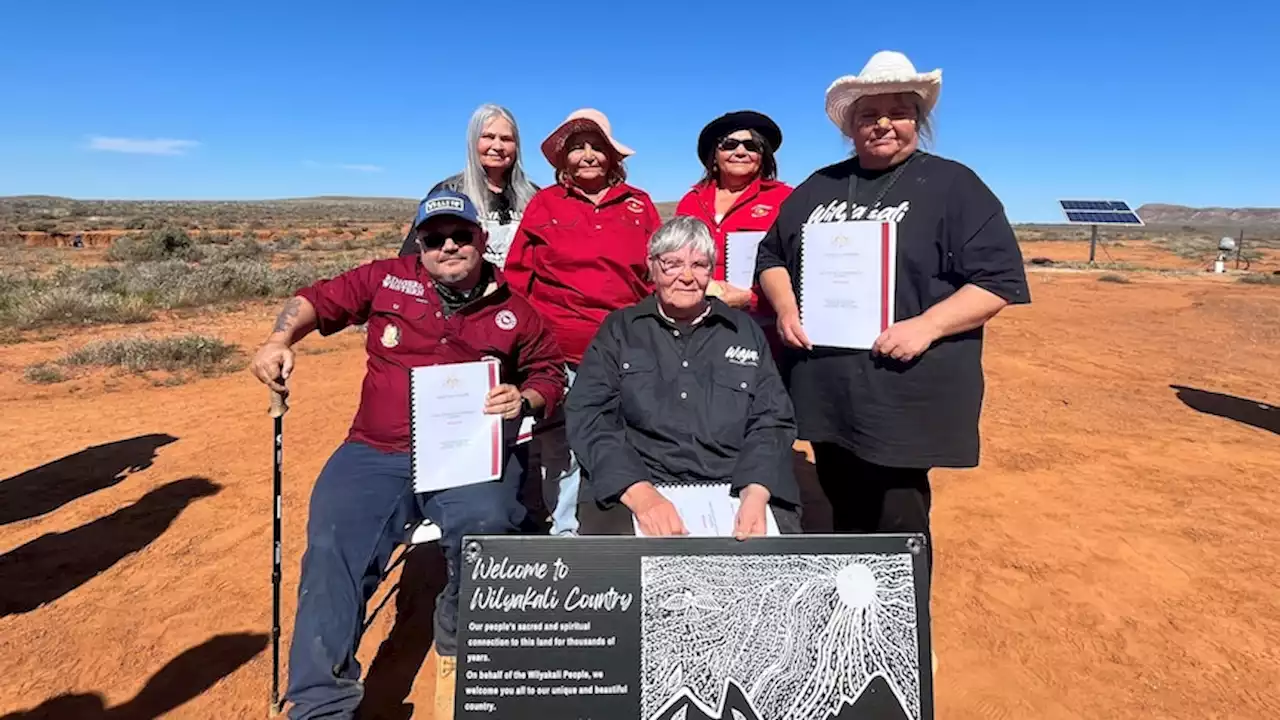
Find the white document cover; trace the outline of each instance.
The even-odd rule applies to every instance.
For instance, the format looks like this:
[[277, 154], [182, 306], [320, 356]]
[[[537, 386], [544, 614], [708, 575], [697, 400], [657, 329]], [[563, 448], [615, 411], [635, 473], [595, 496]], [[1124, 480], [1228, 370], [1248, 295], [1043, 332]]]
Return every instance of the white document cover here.
[[415, 493], [424, 493], [500, 479], [502, 473], [503, 449], [503, 421], [501, 415], [484, 414], [485, 397], [489, 391], [500, 383], [500, 365], [495, 359], [482, 361], [418, 367], [411, 369], [410, 402], [412, 440], [411, 449]]
[[877, 337], [893, 323], [895, 307], [897, 225], [893, 222], [871, 221], [846, 221], [830, 223], [808, 223], [803, 226], [801, 268], [801, 324], [812, 345], [855, 349], [870, 349]]
[[[737, 513], [741, 503], [738, 498], [730, 497], [730, 483], [689, 485], [656, 485], [658, 491], [674, 505], [691, 537], [733, 537]], [[780, 535], [771, 507], [766, 505], [766, 535]], [[644, 536], [637, 520], [633, 517], [636, 536]]]
[[765, 237], [765, 231], [745, 231], [743, 232], [733, 232], [726, 234], [725, 259], [724, 257], [726, 282], [730, 285], [746, 290], [752, 289], [759, 242]]

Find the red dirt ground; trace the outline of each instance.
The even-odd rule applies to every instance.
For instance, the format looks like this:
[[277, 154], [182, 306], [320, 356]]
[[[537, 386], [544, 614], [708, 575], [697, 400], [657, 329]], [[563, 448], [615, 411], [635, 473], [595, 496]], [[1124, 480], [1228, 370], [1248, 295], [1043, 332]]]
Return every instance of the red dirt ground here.
[[[1009, 310], [991, 324], [986, 354], [988, 383], [982, 468], [935, 476], [937, 717], [949, 719], [1276, 718], [1280, 709], [1280, 449], [1275, 410], [1229, 396], [1280, 405], [1280, 288], [1136, 273], [1128, 284], [1098, 282], [1096, 274], [1035, 272], [1031, 277], [1034, 305]], [[5, 718], [244, 718], [266, 716], [269, 684], [271, 448], [265, 391], [244, 372], [160, 388], [151, 380], [99, 372], [48, 387], [23, 383], [21, 368], [86, 342], [87, 332], [0, 348], [0, 607], [0, 714]], [[343, 436], [358, 398], [362, 334], [304, 341], [285, 429], [284, 640], [289, 638], [309, 490], [321, 465]], [[378, 616], [360, 648], [370, 675], [368, 717], [432, 717], [434, 663], [421, 664], [423, 618], [404, 608], [397, 624], [395, 598]], [[231, 314], [166, 319], [148, 326], [94, 330], [92, 336], [203, 331], [252, 349], [268, 330], [275, 307], [257, 304]]]

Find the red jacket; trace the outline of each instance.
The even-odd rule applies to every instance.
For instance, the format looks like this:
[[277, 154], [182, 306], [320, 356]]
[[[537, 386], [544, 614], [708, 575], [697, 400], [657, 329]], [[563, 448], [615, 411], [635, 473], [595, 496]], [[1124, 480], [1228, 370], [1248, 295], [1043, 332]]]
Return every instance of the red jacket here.
[[564, 357], [538, 314], [524, 298], [511, 292], [500, 270], [494, 270], [497, 289], [445, 317], [433, 282], [416, 254], [368, 263], [327, 280], [321, 280], [297, 292], [316, 308], [319, 333], [328, 336], [346, 327], [367, 322], [367, 368], [359, 406], [349, 431], [348, 440], [363, 442], [386, 452], [408, 452], [410, 448], [410, 367], [476, 361], [492, 355], [501, 361], [501, 382], [536, 391], [546, 400], [548, 415], [562, 399], [565, 385]]
[[545, 319], [569, 362], [577, 364], [607, 314], [640, 301], [654, 290], [647, 271], [647, 242], [660, 223], [658, 212], [647, 193], [624, 183], [610, 189], [597, 207], [575, 189], [560, 184], [537, 191], [526, 208], [510, 248], [503, 271], [514, 289], [526, 296]]
[[[726, 235], [731, 232], [750, 231], [767, 231], [772, 225], [783, 201], [792, 191], [791, 187], [779, 181], [756, 178], [748, 187], [718, 224], [715, 219], [715, 202], [716, 188], [714, 183], [698, 183], [679, 201], [675, 214], [696, 217], [708, 225], [715, 240], [717, 251], [717, 264], [713, 278], [722, 282], [725, 278], [725, 249]], [[773, 313], [757, 284], [752, 289], [752, 298], [746, 310], [759, 316], [772, 317]]]

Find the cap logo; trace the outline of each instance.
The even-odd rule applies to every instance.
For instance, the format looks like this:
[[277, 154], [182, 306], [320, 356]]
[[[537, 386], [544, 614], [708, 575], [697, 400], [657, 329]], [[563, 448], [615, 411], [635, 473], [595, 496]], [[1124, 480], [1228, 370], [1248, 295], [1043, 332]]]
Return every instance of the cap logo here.
[[495, 323], [497, 327], [505, 331], [509, 331], [515, 328], [518, 322], [515, 313], [508, 309], [503, 309], [496, 314], [495, 319]]
[[465, 203], [459, 198], [446, 197], [444, 198], [437, 198], [431, 199], [426, 202], [426, 212], [430, 213], [442, 210], [451, 210], [460, 212], [465, 210]]

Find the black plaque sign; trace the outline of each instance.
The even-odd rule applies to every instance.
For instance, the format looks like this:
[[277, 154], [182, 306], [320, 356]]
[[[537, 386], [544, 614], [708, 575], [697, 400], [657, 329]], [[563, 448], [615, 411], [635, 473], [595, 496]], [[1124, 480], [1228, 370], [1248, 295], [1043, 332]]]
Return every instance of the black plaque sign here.
[[933, 720], [927, 570], [922, 535], [796, 535], [738, 541], [728, 538], [547, 537], [511, 536], [465, 538], [454, 720]]

